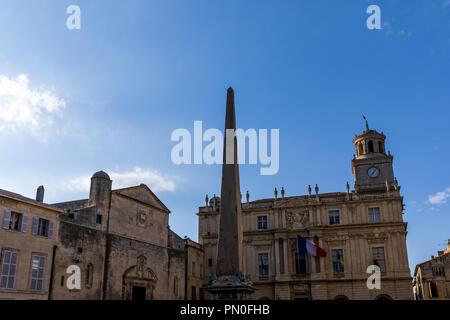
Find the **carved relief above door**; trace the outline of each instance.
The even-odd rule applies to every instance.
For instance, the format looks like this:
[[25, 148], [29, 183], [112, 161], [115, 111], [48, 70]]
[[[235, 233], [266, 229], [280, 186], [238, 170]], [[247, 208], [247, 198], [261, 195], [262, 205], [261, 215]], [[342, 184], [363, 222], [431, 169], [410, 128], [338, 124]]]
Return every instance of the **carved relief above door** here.
[[123, 293], [123, 299], [128, 300], [134, 299], [139, 300], [143, 299], [148, 300], [153, 300], [153, 291], [157, 281], [157, 277], [153, 270], [147, 266], [147, 258], [144, 256], [139, 256], [137, 259], [136, 264], [125, 271], [123, 275], [123, 285], [122, 289]]

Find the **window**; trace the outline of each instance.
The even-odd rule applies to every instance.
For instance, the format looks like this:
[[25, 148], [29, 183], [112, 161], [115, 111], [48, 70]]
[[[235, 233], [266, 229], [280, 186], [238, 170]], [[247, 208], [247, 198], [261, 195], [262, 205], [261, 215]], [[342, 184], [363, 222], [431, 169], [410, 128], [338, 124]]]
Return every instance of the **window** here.
[[3, 222], [3, 228], [6, 229], [21, 232], [26, 232], [28, 216], [27, 215], [9, 211], [10, 210], [6, 210], [4, 211]]
[[340, 215], [338, 210], [334, 211], [330, 211], [329, 214], [329, 221], [330, 225], [340, 224]]
[[53, 235], [53, 221], [42, 219], [38, 217], [33, 217], [32, 232], [32, 234], [51, 238]]
[[2, 258], [2, 266], [0, 282], [0, 289], [14, 289], [14, 285], [17, 265], [18, 259], [18, 252], [11, 250], [4, 250]]
[[9, 225], [9, 229], [12, 230], [17, 231], [21, 231], [22, 225], [22, 214], [21, 214], [13, 212], [12, 211]]
[[192, 262], [191, 273], [192, 271], [192, 276], [195, 276], [195, 262]]
[[92, 288], [93, 284], [93, 272], [94, 272], [93, 268], [93, 264], [91, 263], [89, 263], [87, 267], [86, 276], [86, 288]]
[[44, 219], [39, 219], [38, 231], [38, 235], [45, 236], [49, 235], [48, 234], [49, 221]]
[[295, 252], [295, 264], [296, 274], [305, 274], [306, 272], [306, 259], [305, 254], [300, 254], [297, 252]]
[[203, 266], [201, 263], [199, 268], [201, 269], [199, 269], [200, 277], [201, 278], [203, 278]]
[[435, 282], [430, 282], [430, 293], [432, 298], [438, 297], [438, 295], [437, 286]]
[[375, 223], [376, 223], [381, 221], [380, 214], [380, 208], [376, 207], [378, 208], [369, 208], [369, 218], [370, 222]]
[[98, 224], [102, 224], [102, 215], [97, 215], [96, 218], [96, 223]]
[[445, 271], [443, 267], [434, 267], [433, 270], [433, 275], [436, 276], [445, 276]]
[[374, 152], [374, 146], [372, 141], [369, 141], [368, 146], [369, 152]]
[[333, 268], [334, 273], [344, 273], [344, 262], [343, 251], [342, 249], [338, 249], [336, 250], [332, 250]]
[[381, 141], [379, 143], [379, 153], [384, 153], [383, 145]]
[[258, 216], [258, 229], [261, 230], [267, 229], [267, 216]]
[[363, 154], [363, 145], [361, 142], [359, 145], [359, 153], [362, 154]]
[[31, 275], [30, 290], [37, 291], [42, 291], [43, 287], [43, 283], [45, 266], [45, 256], [36, 254], [35, 253], [32, 257], [32, 266]]
[[379, 266], [381, 271], [384, 272], [386, 271], [385, 256], [384, 248], [380, 247], [382, 248], [373, 248], [373, 264]]
[[317, 273], [320, 273], [321, 271], [320, 257], [316, 256], [318, 257], [315, 257], [315, 268]]
[[259, 276], [262, 277], [267, 277], [269, 273], [269, 266], [268, 257], [268, 253], [260, 253], [262, 254], [258, 254], [259, 272]]
[[195, 286], [191, 286], [191, 298], [192, 300], [196, 300], [196, 288]]
[[210, 257], [208, 260], [208, 266], [211, 267], [212, 265], [212, 260]]

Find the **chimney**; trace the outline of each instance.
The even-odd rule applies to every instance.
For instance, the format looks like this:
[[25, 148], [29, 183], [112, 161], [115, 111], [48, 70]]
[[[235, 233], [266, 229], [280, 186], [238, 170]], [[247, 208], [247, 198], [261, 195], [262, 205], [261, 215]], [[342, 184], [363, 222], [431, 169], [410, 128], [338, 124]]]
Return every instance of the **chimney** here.
[[44, 195], [44, 190], [45, 192], [44, 186], [39, 186], [37, 189], [36, 197], [36, 201], [43, 203]]

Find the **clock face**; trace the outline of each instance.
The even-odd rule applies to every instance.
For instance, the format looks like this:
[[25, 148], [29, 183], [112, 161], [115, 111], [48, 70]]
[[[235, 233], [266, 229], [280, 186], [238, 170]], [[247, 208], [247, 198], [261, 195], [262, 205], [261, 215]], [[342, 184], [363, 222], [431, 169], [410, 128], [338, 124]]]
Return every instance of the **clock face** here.
[[370, 168], [368, 171], [368, 175], [373, 178], [376, 178], [379, 174], [379, 169], [374, 167]]

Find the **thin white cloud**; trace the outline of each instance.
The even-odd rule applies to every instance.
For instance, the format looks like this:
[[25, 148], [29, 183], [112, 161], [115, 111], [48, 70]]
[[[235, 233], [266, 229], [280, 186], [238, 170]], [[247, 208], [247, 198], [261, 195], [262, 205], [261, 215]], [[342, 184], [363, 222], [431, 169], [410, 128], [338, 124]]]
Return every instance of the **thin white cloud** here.
[[61, 109], [65, 108], [66, 104], [65, 100], [57, 96], [52, 89], [47, 89], [43, 87], [36, 89], [32, 89], [29, 85], [29, 77], [25, 74], [21, 74], [15, 79], [11, 79], [4, 75], [0, 75], [0, 131], [7, 129], [19, 129], [28, 130], [34, 133], [43, 125], [47, 125], [52, 123], [52, 116], [59, 113]]
[[[154, 192], [168, 191], [171, 192], [175, 190], [176, 184], [176, 177], [167, 177], [153, 170], [136, 167], [132, 171], [120, 172], [107, 172], [113, 182], [113, 189], [121, 188], [145, 184]], [[91, 175], [87, 176], [82, 176], [74, 178], [67, 183], [63, 184], [64, 188], [71, 191], [89, 191], [90, 187], [90, 183]]]
[[450, 0], [447, 0], [443, 2], [442, 7], [445, 8], [449, 6], [450, 6]]
[[438, 192], [434, 195], [430, 195], [429, 194], [427, 203], [433, 205], [440, 205], [446, 203], [448, 198], [450, 197], [450, 188], [448, 188], [444, 191], [440, 192]]

